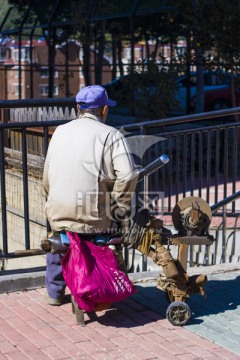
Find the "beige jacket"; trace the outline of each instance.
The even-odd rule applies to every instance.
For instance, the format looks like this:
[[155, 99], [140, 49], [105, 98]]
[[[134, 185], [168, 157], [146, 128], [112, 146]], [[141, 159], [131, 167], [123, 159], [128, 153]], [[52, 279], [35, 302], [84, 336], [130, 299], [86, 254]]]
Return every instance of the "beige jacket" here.
[[43, 183], [47, 195], [46, 214], [52, 230], [60, 231], [64, 229], [81, 233], [105, 233], [113, 230], [120, 224], [114, 220], [120, 220], [129, 214], [132, 196], [134, 192], [137, 181], [138, 172], [130, 154], [126, 140], [118, 130], [100, 122], [98, 118], [91, 114], [85, 115], [58, 127], [53, 134], [48, 150], [44, 168]]

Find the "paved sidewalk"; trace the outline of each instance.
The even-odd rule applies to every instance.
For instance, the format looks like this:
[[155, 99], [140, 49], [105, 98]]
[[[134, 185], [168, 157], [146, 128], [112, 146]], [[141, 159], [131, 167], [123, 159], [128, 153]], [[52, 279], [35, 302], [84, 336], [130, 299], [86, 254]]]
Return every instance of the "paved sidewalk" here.
[[136, 283], [138, 293], [123, 302], [115, 304], [110, 310], [84, 315], [88, 326], [82, 327], [75, 325], [75, 319], [71, 312], [71, 306], [68, 295], [65, 304], [60, 307], [53, 307], [48, 305], [45, 298], [45, 288], [1, 294], [0, 299], [0, 359], [32, 360], [57, 359], [106, 360], [115, 359], [152, 360], [156, 359], [169, 360], [191, 360], [204, 359], [208, 360], [227, 359], [240, 359], [240, 270], [232, 270], [209, 275], [206, 290], [208, 296], [206, 302], [201, 296], [193, 295], [188, 302], [193, 314], [190, 323], [182, 327], [176, 327], [170, 324], [164, 316], [168, 305], [162, 292], [156, 288], [156, 281], [151, 279]]
[[[208, 281], [205, 287], [206, 295], [206, 299], [199, 294], [190, 296], [188, 303], [192, 313], [191, 319], [183, 328], [194, 333], [209, 341], [233, 352], [237, 355], [234, 357], [240, 359], [240, 270], [235, 271], [225, 272], [208, 275]], [[168, 305], [155, 286], [155, 282], [150, 283], [143, 283], [138, 294], [134, 295], [135, 300], [149, 307], [164, 317]], [[199, 338], [199, 352], [194, 353], [202, 359], [207, 359], [211, 356], [207, 353], [202, 352], [201, 343], [201, 338]], [[211, 352], [211, 345], [207, 350]], [[220, 351], [219, 358], [221, 359], [222, 354]], [[188, 335], [190, 340], [192, 335]], [[182, 342], [178, 340], [177, 344]], [[189, 350], [191, 351], [191, 346]]]

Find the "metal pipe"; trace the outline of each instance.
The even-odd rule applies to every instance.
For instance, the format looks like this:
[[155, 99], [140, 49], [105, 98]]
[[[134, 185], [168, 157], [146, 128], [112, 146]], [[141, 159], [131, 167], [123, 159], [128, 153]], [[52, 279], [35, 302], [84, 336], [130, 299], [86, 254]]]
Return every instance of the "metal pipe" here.
[[[218, 201], [218, 195], [219, 177], [219, 172], [220, 160], [219, 151], [216, 152], [215, 161], [215, 197], [214, 202], [217, 203]], [[220, 137], [219, 130], [216, 130], [216, 149], [219, 149], [220, 147]]]
[[49, 142], [48, 139], [49, 135], [48, 131], [48, 127], [46, 125], [44, 128], [44, 134], [43, 149], [43, 153], [46, 158], [48, 147]]
[[176, 161], [175, 178], [176, 196], [176, 203], [178, 202], [179, 198], [178, 196], [179, 192], [179, 171], [180, 167], [179, 165], [180, 161], [179, 157], [180, 151], [180, 136], [175, 136], [176, 144], [176, 153], [175, 151]]
[[[34, 96], [33, 75], [33, 37], [35, 30], [35, 28], [33, 28], [30, 33], [30, 75], [30, 98], [32, 99]], [[37, 20], [36, 18], [34, 25], [38, 24], [37, 23]]]
[[46, 106], [44, 107], [55, 106], [72, 106], [72, 107], [76, 106], [76, 100], [73, 96], [69, 98], [48, 98], [43, 100], [42, 98], [36, 99], [22, 99], [21, 101], [17, 100], [0, 100], [0, 108], [26, 108], [31, 107], [29, 108], [36, 107], [41, 107]]
[[54, 70], [55, 64], [55, 53], [56, 29], [51, 30], [53, 20], [59, 5], [60, 1], [61, 0], [56, 0], [49, 20], [47, 29], [48, 33], [48, 64], [49, 70], [48, 89], [48, 93], [49, 99], [53, 97], [54, 90], [53, 92], [54, 84], [54, 74], [55, 68]]
[[206, 200], [209, 204], [210, 193], [210, 189], [211, 171], [211, 164], [212, 158], [211, 160], [212, 154], [211, 148], [212, 140], [212, 133], [210, 130], [207, 135], [207, 148], [206, 152], [207, 154], [206, 175], [207, 185]]
[[227, 129], [224, 129], [224, 158], [223, 162], [224, 168], [224, 198], [228, 197], [227, 196], [227, 186], [226, 186], [228, 179], [228, 133]]
[[[179, 117], [168, 118], [143, 122], [141, 123], [141, 127], [155, 127], [159, 125], [171, 125], [176, 124], [193, 122], [201, 120], [210, 119], [228, 116], [236, 114], [240, 114], [240, 107], [236, 107], [212, 112], [208, 112], [192, 115], [181, 116]], [[17, 100], [0, 100], [0, 108], [22, 108], [31, 107], [54, 106], [69, 106], [76, 107], [76, 101], [74, 97], [70, 97], [68, 98], [59, 98], [35, 99], [21, 99], [21, 101]], [[130, 130], [139, 129], [139, 124], [129, 124], [121, 127], [126, 130]], [[210, 131], [213, 127], [213, 129], [217, 129], [222, 127], [222, 125], [215, 125], [211, 127], [207, 127]], [[236, 122], [226, 125], [226, 128], [236, 126]], [[181, 133], [181, 131], [176, 131], [176, 134]]]
[[24, 206], [24, 215], [25, 235], [25, 249], [30, 249], [30, 238], [29, 217], [29, 207], [28, 186], [28, 180], [27, 159], [27, 148], [26, 133], [26, 129], [23, 129], [22, 134], [22, 158], [23, 178], [23, 186]]
[[147, 208], [148, 208], [148, 203], [149, 187], [149, 176], [148, 174], [143, 177], [144, 185], [144, 207]]
[[[232, 164], [232, 191], [235, 192], [236, 192], [237, 173], [237, 170], [238, 146], [237, 136], [234, 136], [233, 139], [233, 146], [232, 151], [230, 155], [230, 159], [233, 159]], [[236, 208], [235, 207], [235, 202], [234, 202], [232, 207], [232, 211], [235, 212]], [[234, 127], [235, 128], [231, 129], [232, 133], [233, 131], [237, 133], [238, 131], [238, 129]]]
[[66, 79], [65, 77], [66, 85], [66, 96], [68, 97], [70, 93], [69, 88], [69, 38], [67, 35], [66, 42], [66, 56], [65, 69]]
[[22, 62], [21, 56], [22, 44], [22, 32], [23, 26], [27, 20], [31, 9], [33, 4], [33, 2], [32, 0], [30, 4], [28, 7], [20, 24], [18, 32], [18, 43], [19, 41], [18, 48], [18, 82], [19, 80], [18, 87], [18, 94], [20, 100], [22, 97], [22, 66], [21, 62]]
[[139, 176], [139, 178], [138, 182], [142, 180], [145, 177], [143, 176], [149, 175], [156, 171], [156, 170], [160, 168], [169, 162], [169, 159], [167, 155], [164, 154], [159, 157], [159, 158], [155, 160], [140, 171]]
[[6, 190], [5, 175], [5, 171], [4, 150], [4, 138], [3, 134], [4, 130], [0, 130], [0, 158], [1, 188], [1, 203], [2, 223], [2, 230], [3, 248], [2, 250], [3, 254], [7, 254], [8, 252], [7, 231], [7, 219], [6, 198]]
[[240, 199], [240, 191], [237, 192], [233, 194], [228, 197], [227, 197], [215, 204], [211, 206], [211, 211], [213, 212], [217, 210], [225, 205], [226, 205], [238, 199], [239, 197]]
[[188, 145], [188, 140], [187, 142], [188, 137], [189, 136], [185, 135], [183, 137], [183, 170], [183, 177], [182, 175], [183, 183], [183, 197], [187, 196], [186, 195], [187, 176], [187, 163]]
[[203, 134], [201, 131], [199, 134], [199, 144], [198, 148], [199, 152], [199, 197], [203, 196], [202, 195], [203, 179]]
[[222, 263], [225, 263], [226, 259], [226, 205], [224, 205], [223, 208], [223, 213], [222, 230]]

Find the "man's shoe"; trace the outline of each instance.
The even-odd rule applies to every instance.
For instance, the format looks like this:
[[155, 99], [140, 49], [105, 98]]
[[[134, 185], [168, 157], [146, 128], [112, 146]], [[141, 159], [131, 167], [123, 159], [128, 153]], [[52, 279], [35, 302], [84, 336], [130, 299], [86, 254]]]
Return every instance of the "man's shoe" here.
[[48, 298], [48, 304], [52, 306], [61, 306], [62, 304], [62, 299], [60, 298], [61, 299], [57, 299], [51, 298], [49, 295]]

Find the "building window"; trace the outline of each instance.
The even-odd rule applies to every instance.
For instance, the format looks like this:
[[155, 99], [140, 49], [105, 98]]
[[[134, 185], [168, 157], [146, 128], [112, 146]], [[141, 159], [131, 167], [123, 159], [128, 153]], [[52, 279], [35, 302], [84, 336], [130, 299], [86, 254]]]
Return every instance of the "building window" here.
[[57, 96], [59, 95], [59, 89], [57, 85], [54, 85], [54, 95]]
[[[19, 78], [19, 67], [18, 66], [14, 66], [12, 69], [14, 72], [14, 76], [15, 78]], [[23, 71], [22, 69], [21, 74]]]
[[46, 85], [40, 85], [40, 95], [43, 96], [48, 96], [48, 86]]
[[[30, 61], [30, 48], [22, 48], [21, 51], [21, 61]], [[12, 56], [14, 61], [18, 61], [19, 59], [19, 49], [14, 49], [12, 53]]]
[[[49, 71], [47, 67], [44, 67], [40, 69], [40, 77], [43, 78], [48, 78], [49, 76]], [[58, 78], [58, 72], [55, 68], [54, 73], [54, 78]]]
[[[13, 86], [14, 92], [16, 96], [19, 96], [19, 90], [20, 84], [13, 84]], [[22, 83], [21, 85], [21, 90], [22, 88]]]
[[1, 48], [0, 46], [0, 61], [6, 61], [7, 59], [7, 49], [5, 48]]
[[129, 60], [131, 57], [131, 49], [129, 48], [125, 48], [124, 51], [124, 57]]
[[40, 77], [43, 78], [48, 78], [49, 75], [48, 70], [47, 68], [41, 68], [40, 71]]
[[184, 46], [177, 46], [177, 50], [176, 48], [177, 52], [177, 54], [178, 56], [182, 56], [186, 54], [187, 50], [188, 49]]
[[82, 47], [80, 47], [79, 53], [79, 57], [80, 61], [83, 61], [84, 57], [84, 52]]
[[[43, 96], [48, 96], [48, 89], [49, 89], [48, 85], [43, 84], [45, 85], [40, 85], [40, 95]], [[58, 96], [59, 94], [59, 89], [57, 85], [54, 85], [53, 90], [53, 94], [54, 96]]]

